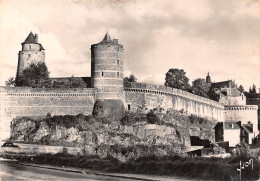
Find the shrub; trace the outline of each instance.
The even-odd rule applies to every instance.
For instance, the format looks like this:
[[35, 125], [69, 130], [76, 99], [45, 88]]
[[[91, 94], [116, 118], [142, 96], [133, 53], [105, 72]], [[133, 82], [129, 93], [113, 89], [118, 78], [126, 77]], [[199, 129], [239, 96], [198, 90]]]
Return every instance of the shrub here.
[[159, 117], [152, 111], [150, 111], [150, 112], [146, 114], [147, 122], [150, 124], [160, 124], [161, 123]]

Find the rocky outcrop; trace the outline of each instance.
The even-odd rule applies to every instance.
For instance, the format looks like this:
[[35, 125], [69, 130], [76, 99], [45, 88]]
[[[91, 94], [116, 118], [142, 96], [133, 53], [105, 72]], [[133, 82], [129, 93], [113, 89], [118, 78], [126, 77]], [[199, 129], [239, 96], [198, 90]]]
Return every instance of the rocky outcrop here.
[[[101, 156], [105, 156], [109, 155], [117, 158], [122, 161], [128, 159], [137, 157], [144, 154], [166, 155], [171, 154], [182, 154], [184, 149], [190, 146], [190, 136], [197, 136], [202, 139], [209, 138], [214, 141], [214, 134], [213, 123], [205, 121], [204, 119], [198, 119], [198, 124], [193, 120], [192, 124], [190, 118], [179, 113], [169, 114], [150, 114], [147, 118], [143, 115], [131, 115], [122, 121], [120, 122], [111, 122], [103, 119], [90, 116], [79, 115], [75, 116], [58, 116], [51, 118], [47, 118], [43, 120], [35, 120], [28, 118], [13, 119], [12, 126], [11, 140], [15, 141], [38, 144], [52, 145], [83, 148], [91, 147], [93, 152]], [[90, 150], [83, 150], [82, 152], [88, 153]], [[150, 124], [150, 122], [157, 123], [155, 124]]]

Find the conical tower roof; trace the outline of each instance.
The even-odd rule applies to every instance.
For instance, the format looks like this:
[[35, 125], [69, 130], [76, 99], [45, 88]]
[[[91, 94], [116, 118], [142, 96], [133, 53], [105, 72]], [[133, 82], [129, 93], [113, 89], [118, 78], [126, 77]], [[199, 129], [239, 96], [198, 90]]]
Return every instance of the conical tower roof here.
[[107, 32], [104, 37], [102, 41], [99, 43], [107, 43], [112, 42], [110, 35], [107, 33], [109, 32]]
[[32, 32], [30, 32], [30, 33], [27, 37], [23, 43], [23, 44], [26, 43], [38, 43], [36, 41], [36, 37], [34, 36]]

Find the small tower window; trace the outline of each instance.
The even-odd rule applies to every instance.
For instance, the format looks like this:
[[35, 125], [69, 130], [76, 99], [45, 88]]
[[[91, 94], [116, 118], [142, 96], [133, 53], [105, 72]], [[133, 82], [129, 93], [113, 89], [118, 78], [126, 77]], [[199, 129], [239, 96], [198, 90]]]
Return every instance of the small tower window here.
[[128, 110], [132, 109], [131, 108], [129, 103], [128, 106]]
[[104, 72], [103, 71], [101, 76], [103, 77], [104, 76]]
[[29, 49], [31, 49], [31, 45], [29, 45]]
[[119, 72], [117, 72], [117, 77], [119, 77]]
[[117, 62], [118, 66], [120, 63], [120, 61], [118, 59]]

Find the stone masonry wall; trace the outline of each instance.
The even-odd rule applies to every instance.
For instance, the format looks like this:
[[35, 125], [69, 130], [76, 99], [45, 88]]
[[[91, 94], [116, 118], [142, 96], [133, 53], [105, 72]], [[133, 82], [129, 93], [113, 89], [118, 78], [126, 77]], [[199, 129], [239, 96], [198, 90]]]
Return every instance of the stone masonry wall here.
[[0, 115], [1, 125], [0, 129], [1, 137], [8, 137], [10, 133], [10, 123], [13, 118], [18, 116], [33, 116], [31, 117], [40, 116], [46, 116], [48, 112], [52, 115], [65, 115], [67, 114], [76, 115], [80, 113], [87, 114], [92, 114], [93, 107], [95, 101], [96, 89], [54, 89], [38, 89], [26, 88], [0, 87]]
[[123, 69], [124, 61], [123, 46], [117, 43], [114, 42], [110, 43], [102, 43], [96, 44], [91, 46], [91, 67], [92, 87], [97, 88], [98, 92], [97, 93], [97, 99], [123, 99]]
[[224, 106], [220, 103], [199, 96], [180, 90], [168, 87], [156, 85], [136, 83], [125, 83], [124, 85], [125, 95], [124, 93], [125, 99], [125, 103], [127, 108], [134, 111], [141, 107], [145, 107], [149, 110], [158, 107], [162, 108], [165, 110], [169, 109], [182, 110], [188, 114], [193, 114], [202, 117], [212, 119], [223, 122], [224, 118]]
[[[40, 50], [40, 45], [38, 44], [24, 44], [23, 46], [23, 50], [21, 51], [19, 51], [18, 60], [18, 67], [17, 71], [18, 75], [21, 75], [22, 71], [28, 67], [32, 63], [44, 62], [45, 60], [45, 52]], [[30, 45], [30, 49], [29, 47]]]
[[242, 124], [246, 124], [250, 121], [252, 124], [253, 122], [253, 131], [255, 134], [256, 137], [258, 133], [258, 112], [257, 114], [258, 106], [256, 105], [245, 105], [237, 106], [239, 105], [235, 105], [233, 106], [225, 106], [225, 112], [224, 116], [226, 121], [230, 121], [231, 122], [236, 121], [241, 121]]

